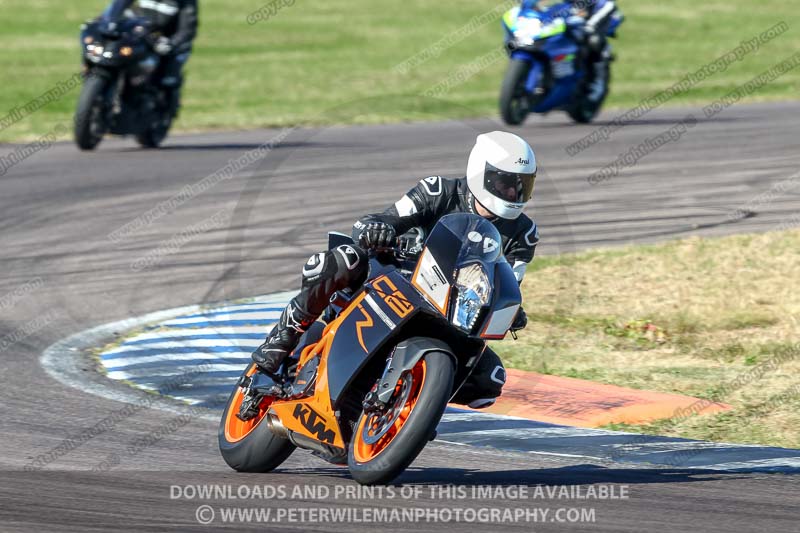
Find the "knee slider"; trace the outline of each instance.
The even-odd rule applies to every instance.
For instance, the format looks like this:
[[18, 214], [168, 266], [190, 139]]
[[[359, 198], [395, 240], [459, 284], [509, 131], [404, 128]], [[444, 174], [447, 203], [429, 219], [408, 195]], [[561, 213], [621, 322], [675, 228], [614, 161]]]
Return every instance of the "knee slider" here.
[[335, 268], [335, 261], [329, 256], [330, 252], [321, 252], [311, 256], [305, 264], [302, 273], [302, 281], [304, 286], [315, 283], [323, 279], [329, 278], [333, 275], [331, 271]]
[[501, 365], [496, 365], [489, 377], [489, 382], [488, 380], [487, 385], [498, 397], [501, 393], [503, 387], [506, 382], [506, 373], [505, 368]]
[[354, 288], [361, 284], [365, 281], [368, 272], [369, 262], [366, 252], [360, 247], [353, 245], [340, 245], [330, 252], [335, 259], [337, 265], [336, 274], [338, 284], [342, 288], [349, 287]]

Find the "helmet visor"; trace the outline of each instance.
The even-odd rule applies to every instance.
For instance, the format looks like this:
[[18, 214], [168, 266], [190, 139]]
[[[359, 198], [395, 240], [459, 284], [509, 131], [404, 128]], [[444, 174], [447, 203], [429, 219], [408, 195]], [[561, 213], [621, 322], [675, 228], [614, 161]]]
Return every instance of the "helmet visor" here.
[[484, 175], [484, 186], [487, 191], [494, 196], [508, 202], [519, 203], [526, 203], [531, 197], [533, 192], [536, 173], [516, 173], [503, 171], [487, 163], [486, 163]]

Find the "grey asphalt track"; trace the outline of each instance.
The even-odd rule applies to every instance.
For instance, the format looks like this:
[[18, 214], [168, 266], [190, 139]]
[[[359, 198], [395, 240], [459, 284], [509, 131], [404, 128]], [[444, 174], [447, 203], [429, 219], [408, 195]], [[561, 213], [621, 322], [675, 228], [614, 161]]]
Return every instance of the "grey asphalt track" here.
[[[800, 477], [768, 474], [713, 474], [674, 468], [609, 466], [574, 458], [503, 452], [433, 442], [399, 481], [423, 489], [418, 499], [364, 498], [210, 501], [173, 497], [174, 486], [203, 484], [246, 485], [354, 487], [345, 472], [299, 451], [277, 473], [265, 476], [237, 475], [224, 465], [216, 450], [216, 425], [199, 417], [177, 424], [174, 413], [145, 408], [123, 418], [66, 453], [57, 450], [66, 437], [77, 438], [126, 405], [62, 385], [46, 376], [38, 361], [43, 349], [62, 338], [103, 323], [180, 305], [235, 299], [294, 287], [303, 261], [323, 246], [327, 229], [346, 230], [356, 214], [385, 207], [427, 174], [460, 175], [476, 133], [500, 127], [490, 120], [460, 122], [296, 130], [249, 170], [178, 197], [148, 217], [149, 223], [121, 239], [108, 235], [237, 158], [280, 134], [279, 130], [175, 136], [160, 151], [141, 151], [129, 140], [105, 140], [96, 153], [82, 153], [62, 142], [12, 167], [0, 180], [0, 446], [0, 531], [162, 531], [218, 528], [313, 531], [417, 530], [579, 531], [797, 531]], [[541, 225], [541, 254], [682, 237], [768, 230], [799, 223], [800, 201], [795, 173], [800, 169], [800, 104], [737, 105], [694, 127], [602, 184], [589, 185], [587, 177], [645, 139], [664, 132], [689, 113], [703, 117], [698, 108], [656, 110], [576, 156], [567, 155], [565, 147], [604, 123], [576, 127], [559, 115], [532, 119], [519, 131], [535, 145], [542, 169], [531, 213]], [[595, 523], [419, 523], [415, 524], [319, 523], [220, 524], [221, 506], [277, 508], [296, 507], [504, 508], [575, 507], [596, 509]], [[507, 497], [454, 499], [430, 496], [430, 487], [448, 483], [463, 485], [565, 484], [586, 489], [601, 485], [628, 486], [627, 500], [514, 500]], [[199, 504], [215, 506], [217, 522], [201, 527], [194, 515]], [[54, 460], [36, 472], [23, 469], [48, 453]], [[115, 455], [119, 462], [105, 472], [90, 472]], [[0, 156], [15, 148], [5, 145]]]

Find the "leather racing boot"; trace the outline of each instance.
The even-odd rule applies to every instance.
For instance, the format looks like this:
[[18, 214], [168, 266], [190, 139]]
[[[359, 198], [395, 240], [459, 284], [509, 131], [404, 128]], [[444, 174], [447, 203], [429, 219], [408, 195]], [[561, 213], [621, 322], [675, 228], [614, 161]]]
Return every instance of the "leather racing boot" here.
[[279, 320], [267, 337], [264, 343], [255, 350], [251, 357], [261, 371], [271, 376], [275, 376], [281, 364], [296, 346], [301, 336], [317, 318], [302, 311], [293, 299], [283, 311]]

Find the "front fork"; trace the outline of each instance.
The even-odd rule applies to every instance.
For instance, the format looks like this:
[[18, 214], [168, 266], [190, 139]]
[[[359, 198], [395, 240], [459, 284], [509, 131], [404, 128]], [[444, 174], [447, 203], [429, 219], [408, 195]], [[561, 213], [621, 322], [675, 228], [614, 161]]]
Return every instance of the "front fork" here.
[[94, 76], [101, 77], [106, 80], [106, 87], [104, 91], [100, 96], [102, 97], [102, 118], [106, 124], [110, 127], [112, 126], [112, 120], [115, 114], [118, 113], [121, 107], [120, 95], [121, 91], [120, 83], [121, 77], [118, 73], [101, 67], [84, 64], [83, 72], [82, 72], [84, 80]]

